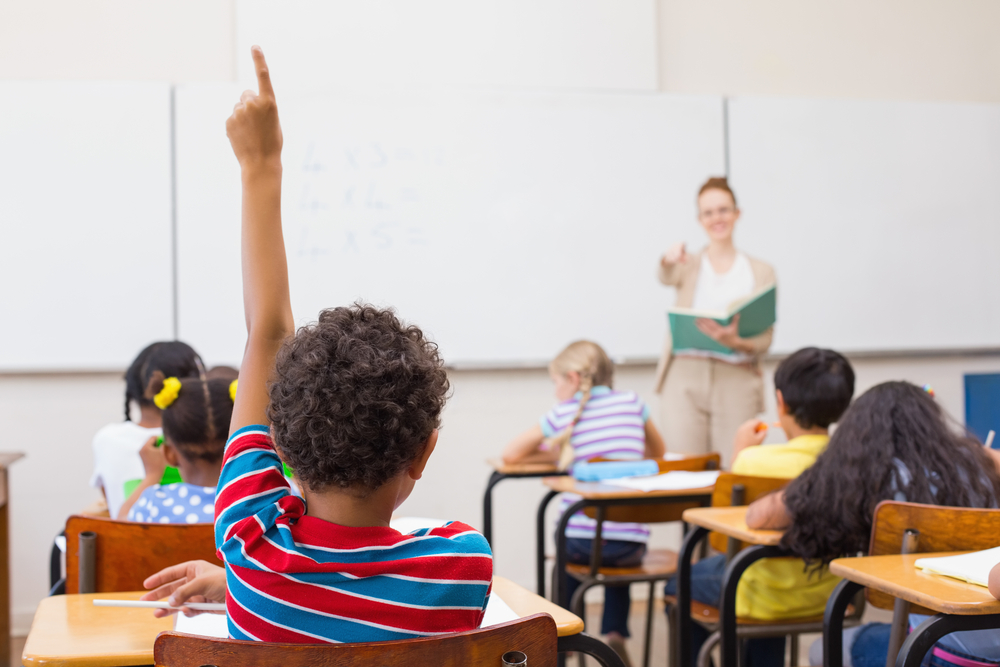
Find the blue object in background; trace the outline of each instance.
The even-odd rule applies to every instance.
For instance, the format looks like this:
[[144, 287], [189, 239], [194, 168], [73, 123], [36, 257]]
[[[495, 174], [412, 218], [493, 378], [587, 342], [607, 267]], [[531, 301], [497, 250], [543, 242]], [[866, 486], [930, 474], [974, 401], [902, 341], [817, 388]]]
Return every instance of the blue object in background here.
[[996, 449], [1000, 449], [1000, 374], [965, 374], [964, 378], [965, 396], [965, 425], [981, 442], [985, 442], [988, 433], [991, 429], [997, 432], [992, 445]]
[[575, 479], [589, 482], [630, 477], [655, 475], [659, 474], [659, 467], [656, 461], [646, 459], [642, 460], [607, 461], [603, 462], [583, 462], [573, 465], [573, 475]]

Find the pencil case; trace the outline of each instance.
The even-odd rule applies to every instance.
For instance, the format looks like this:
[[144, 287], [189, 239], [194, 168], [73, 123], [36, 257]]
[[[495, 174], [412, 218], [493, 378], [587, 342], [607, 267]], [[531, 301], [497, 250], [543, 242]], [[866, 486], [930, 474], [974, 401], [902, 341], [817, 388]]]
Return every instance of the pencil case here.
[[656, 461], [646, 459], [644, 460], [596, 462], [594, 463], [583, 462], [573, 465], [573, 477], [580, 481], [591, 482], [612, 479], [641, 476], [646, 476], [659, 474], [659, 467]]

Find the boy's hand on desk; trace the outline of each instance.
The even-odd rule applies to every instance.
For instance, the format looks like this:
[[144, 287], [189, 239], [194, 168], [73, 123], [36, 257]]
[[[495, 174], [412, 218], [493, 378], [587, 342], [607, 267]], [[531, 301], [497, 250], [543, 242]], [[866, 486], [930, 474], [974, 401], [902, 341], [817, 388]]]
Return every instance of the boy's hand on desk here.
[[199, 612], [183, 607], [183, 603], [226, 603], [226, 576], [225, 569], [202, 560], [190, 561], [166, 568], [146, 579], [143, 583], [144, 587], [152, 590], [141, 597], [142, 601], [155, 601], [169, 595], [168, 604], [181, 608], [176, 610], [156, 609], [153, 614], [157, 617], [163, 617], [180, 611], [189, 616], [205, 613], [222, 613], [220, 612]]
[[144, 467], [147, 480], [155, 480], [154, 483], [158, 484], [162, 478], [167, 464], [163, 450], [163, 446], [157, 448], [156, 443], [158, 438], [155, 436], [148, 439], [141, 449], [139, 453]]
[[236, 157], [244, 170], [254, 167], [280, 167], [280, 154], [283, 141], [274, 94], [264, 56], [260, 47], [255, 46], [251, 49], [258, 80], [258, 93], [248, 90], [243, 93], [226, 124], [226, 130]]

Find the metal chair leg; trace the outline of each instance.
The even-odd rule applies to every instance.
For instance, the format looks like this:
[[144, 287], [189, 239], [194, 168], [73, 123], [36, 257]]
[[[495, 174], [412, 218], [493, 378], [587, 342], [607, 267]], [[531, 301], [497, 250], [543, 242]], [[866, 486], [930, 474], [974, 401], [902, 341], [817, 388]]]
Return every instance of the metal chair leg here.
[[711, 653], [715, 646], [719, 644], [721, 639], [721, 631], [716, 631], [711, 633], [706, 641], [700, 649], [697, 658], [697, 667], [712, 667], [712, 662]]
[[799, 633], [792, 633], [789, 637], [790, 654], [789, 663], [789, 667], [798, 667], [799, 647]]
[[655, 581], [650, 581], [647, 604], [646, 623], [644, 643], [644, 650], [643, 667], [649, 667], [650, 660], [653, 625], [653, 612], [655, 604]]

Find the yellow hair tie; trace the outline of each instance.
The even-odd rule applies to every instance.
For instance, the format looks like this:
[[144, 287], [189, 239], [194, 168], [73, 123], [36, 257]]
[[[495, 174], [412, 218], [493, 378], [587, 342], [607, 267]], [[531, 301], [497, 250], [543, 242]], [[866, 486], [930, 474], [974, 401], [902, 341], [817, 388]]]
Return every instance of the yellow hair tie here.
[[229, 395], [234, 403], [236, 399], [238, 380], [233, 380], [229, 386]]
[[156, 406], [162, 410], [170, 406], [177, 398], [181, 387], [181, 383], [179, 379], [175, 377], [169, 377], [164, 380], [162, 390], [154, 396], [153, 401]]

